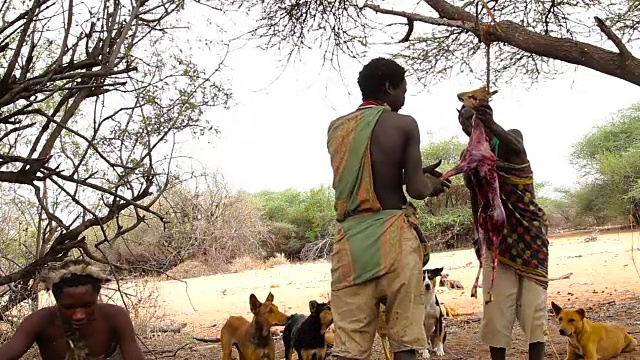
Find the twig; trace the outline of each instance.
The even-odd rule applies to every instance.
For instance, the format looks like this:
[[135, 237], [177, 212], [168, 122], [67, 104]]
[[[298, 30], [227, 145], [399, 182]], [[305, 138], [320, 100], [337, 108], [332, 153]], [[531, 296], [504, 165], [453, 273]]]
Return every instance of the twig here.
[[595, 15], [594, 19], [597, 26], [600, 30], [615, 46], [619, 51], [624, 65], [629, 60], [633, 58], [633, 56], [629, 50], [618, 35], [614, 33], [612, 29], [604, 23], [602, 19]]
[[548, 281], [554, 281], [558, 280], [569, 279], [571, 275], [573, 275], [572, 271], [563, 275], [557, 277], [551, 278], [550, 277]]

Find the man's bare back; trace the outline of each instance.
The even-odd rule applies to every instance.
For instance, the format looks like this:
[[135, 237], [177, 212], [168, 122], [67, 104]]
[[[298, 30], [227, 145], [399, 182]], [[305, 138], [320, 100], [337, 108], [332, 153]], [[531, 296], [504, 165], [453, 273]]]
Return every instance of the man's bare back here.
[[[420, 150], [420, 134], [416, 120], [410, 116], [391, 111], [387, 111], [380, 116], [372, 133], [371, 140], [371, 156], [375, 193], [383, 209], [401, 209], [407, 202], [402, 186], [406, 184], [407, 194], [417, 200], [422, 200], [429, 196], [437, 196], [448, 184], [434, 177], [423, 174], [422, 162]], [[437, 189], [434, 193], [432, 189]]]

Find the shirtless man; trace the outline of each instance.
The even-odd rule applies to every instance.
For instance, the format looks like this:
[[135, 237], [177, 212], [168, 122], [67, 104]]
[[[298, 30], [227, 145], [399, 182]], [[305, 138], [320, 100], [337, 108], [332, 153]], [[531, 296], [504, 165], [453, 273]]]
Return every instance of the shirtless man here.
[[[533, 181], [533, 175], [524, 145], [522, 133], [516, 129], [506, 130], [494, 121], [492, 108], [487, 104], [482, 104], [476, 111], [476, 118], [483, 124], [492, 149], [497, 158], [496, 166], [502, 203], [507, 219], [507, 231], [500, 243], [498, 267], [496, 273], [492, 302], [484, 305], [481, 332], [482, 341], [490, 347], [491, 360], [506, 360], [506, 349], [510, 346], [512, 328], [517, 318], [529, 345], [529, 360], [544, 360], [546, 338], [548, 269], [548, 253], [549, 243], [547, 238], [548, 222], [545, 212], [536, 202]], [[492, 256], [490, 251], [485, 251], [485, 259], [483, 265], [483, 291], [485, 298], [491, 282]], [[459, 121], [466, 135], [470, 137], [474, 111], [463, 106], [459, 113]], [[478, 204], [472, 180], [465, 175], [465, 184], [470, 191], [473, 215], [478, 213]], [[478, 219], [474, 216], [474, 223]]]
[[421, 160], [419, 127], [413, 117], [397, 113], [404, 105], [407, 88], [404, 68], [391, 59], [376, 58], [364, 66], [359, 75], [358, 82], [364, 102], [354, 111], [333, 121], [329, 126], [327, 143], [334, 175], [336, 217], [339, 224], [333, 246], [332, 263], [331, 300], [335, 330], [335, 343], [332, 353], [340, 359], [369, 359], [377, 325], [379, 304], [386, 304], [387, 329], [390, 349], [395, 359], [416, 359], [416, 350], [427, 349], [427, 341], [423, 326], [424, 311], [422, 276], [422, 268], [427, 257], [418, 236], [415, 209], [408, 202], [403, 189], [404, 184], [409, 197], [420, 200], [441, 194], [450, 184], [438, 178], [437, 164], [424, 168]]
[[137, 342], [132, 322], [126, 310], [119, 306], [97, 302], [101, 287], [108, 279], [84, 260], [72, 260], [62, 264], [60, 268], [45, 276], [45, 286], [52, 292], [57, 306], [46, 307], [35, 312], [26, 317], [10, 340], [0, 347], [0, 360], [18, 360], [36, 343], [43, 360], [75, 360], [94, 359], [143, 360], [144, 356]]

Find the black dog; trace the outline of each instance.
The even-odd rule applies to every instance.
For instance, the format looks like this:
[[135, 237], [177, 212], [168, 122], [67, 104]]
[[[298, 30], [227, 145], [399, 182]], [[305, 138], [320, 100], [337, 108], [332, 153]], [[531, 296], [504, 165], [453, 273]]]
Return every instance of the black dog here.
[[332, 311], [329, 303], [319, 303], [314, 300], [309, 302], [310, 315], [294, 314], [290, 316], [290, 320], [285, 327], [283, 333], [283, 339], [285, 350], [285, 360], [292, 360], [292, 351], [295, 350], [298, 356], [298, 360], [324, 360], [326, 355], [327, 345], [325, 339], [325, 333], [327, 329], [333, 322]]

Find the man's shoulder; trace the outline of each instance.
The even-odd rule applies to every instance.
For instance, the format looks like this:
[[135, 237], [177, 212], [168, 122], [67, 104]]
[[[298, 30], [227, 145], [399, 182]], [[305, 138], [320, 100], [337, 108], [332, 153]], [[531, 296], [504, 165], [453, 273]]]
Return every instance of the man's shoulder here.
[[132, 322], [128, 312], [124, 307], [117, 305], [105, 303], [98, 303], [98, 309], [103, 315], [111, 324], [113, 326], [118, 328], [122, 326], [124, 322]]
[[33, 312], [28, 316], [34, 317], [40, 319], [45, 319], [52, 316], [57, 314], [57, 307], [55, 306], [47, 306]]
[[523, 139], [523, 135], [521, 131], [518, 129], [509, 129], [508, 132], [509, 132], [520, 138], [521, 141]]
[[123, 307], [118, 305], [106, 303], [98, 303], [97, 306], [100, 311], [104, 311], [106, 314], [111, 315], [119, 316], [120, 315], [128, 314], [127, 310]]

